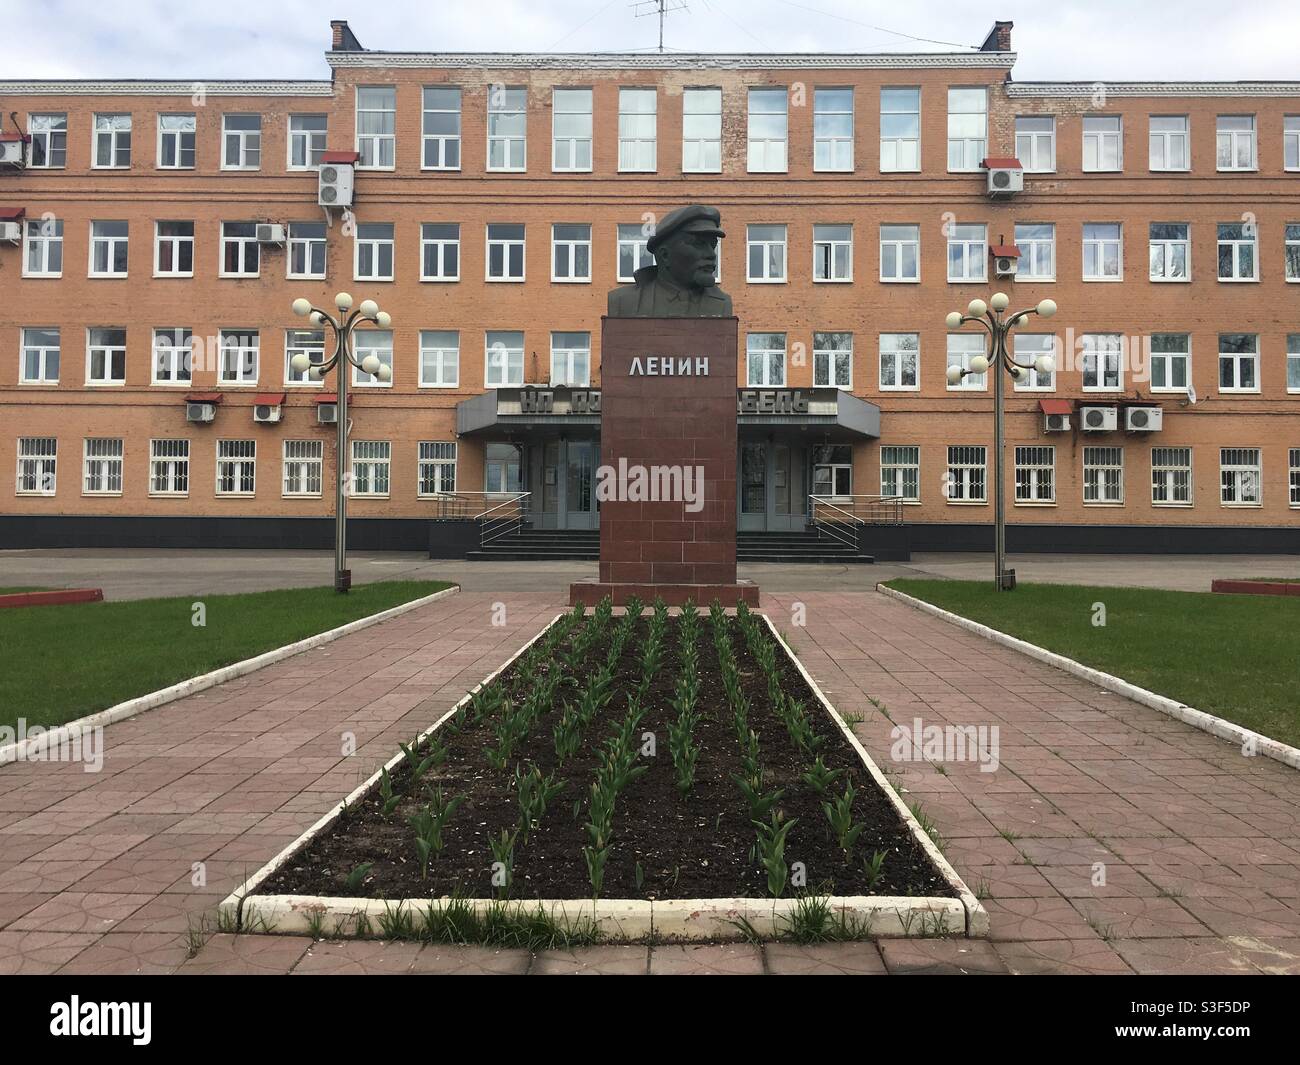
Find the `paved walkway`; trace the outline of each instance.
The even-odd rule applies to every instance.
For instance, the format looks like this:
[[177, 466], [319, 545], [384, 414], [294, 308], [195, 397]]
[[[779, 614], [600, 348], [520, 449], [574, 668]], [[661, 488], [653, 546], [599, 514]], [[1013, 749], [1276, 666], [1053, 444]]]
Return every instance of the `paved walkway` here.
[[[556, 595], [466, 592], [208, 691], [108, 728], [104, 770], [90, 775], [80, 765], [23, 763], [0, 767], [0, 972], [751, 972], [1300, 972], [1300, 773], [1267, 759], [1246, 759], [1225, 743], [872, 592], [806, 594], [807, 626], [793, 626], [790, 595], [769, 595], [764, 603], [837, 707], [863, 717], [856, 730], [876, 759], [937, 824], [947, 855], [990, 910], [989, 940], [900, 941], [824, 946], [601, 947], [569, 955], [362, 942], [314, 943], [300, 937], [216, 935], [214, 907], [227, 893], [335, 803], [417, 730], [427, 725], [561, 609]], [[941, 766], [891, 762], [891, 721], [908, 722], [919, 715], [925, 724], [998, 725], [1001, 767], [990, 774], [967, 762]], [[495, 601], [506, 603], [506, 625], [492, 627]], [[340, 755], [346, 732], [356, 734], [357, 754]]]

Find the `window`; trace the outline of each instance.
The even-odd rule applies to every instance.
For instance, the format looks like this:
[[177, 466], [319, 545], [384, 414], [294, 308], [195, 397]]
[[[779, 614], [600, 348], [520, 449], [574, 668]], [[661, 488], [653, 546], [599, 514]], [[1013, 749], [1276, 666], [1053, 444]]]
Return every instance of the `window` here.
[[57, 481], [57, 439], [50, 437], [20, 437], [18, 441], [16, 489], [18, 495], [55, 496]]
[[223, 143], [222, 170], [260, 170], [261, 134], [261, 115], [225, 114], [223, 118]]
[[1192, 490], [1192, 449], [1185, 447], [1170, 448], [1162, 447], [1151, 449], [1152, 488], [1151, 497], [1154, 506], [1189, 506], [1193, 505]]
[[153, 337], [151, 383], [155, 385], [189, 385], [192, 380], [192, 334], [190, 329], [173, 327], [154, 329]]
[[1300, 116], [1290, 115], [1284, 117], [1284, 169], [1289, 171], [1300, 170]]
[[748, 333], [746, 346], [747, 364], [746, 382], [750, 386], [781, 387], [785, 385], [786, 334], [782, 333]]
[[325, 341], [324, 330], [304, 329], [288, 329], [285, 336], [285, 382], [289, 385], [306, 385], [319, 386], [323, 384], [321, 378], [311, 377], [311, 368], [301, 372], [295, 371], [292, 366], [293, 357], [301, 353], [307, 355], [312, 365], [318, 367], [323, 363], [325, 358], [324, 347]]
[[256, 238], [256, 222], [222, 222], [221, 227], [221, 276], [226, 277], [258, 277], [260, 266], [260, 247]]
[[185, 439], [153, 439], [150, 443], [150, 468], [149, 495], [184, 496], [188, 494], [189, 467], [189, 441]]
[[619, 93], [619, 170], [626, 172], [654, 172], [657, 167], [657, 94], [654, 88], [620, 88]]
[[131, 161], [132, 116], [128, 114], [94, 114], [94, 137], [93, 168], [129, 168]]
[[947, 500], [951, 503], [985, 503], [987, 499], [987, 449], [983, 446], [963, 446], [947, 447]]
[[565, 385], [575, 387], [588, 387], [590, 383], [590, 334], [585, 332], [552, 332], [551, 337], [551, 362], [550, 385]]
[[1241, 116], [1219, 115], [1216, 122], [1216, 164], [1219, 171], [1256, 170], [1255, 139], [1255, 116]]
[[1300, 449], [1289, 449], [1288, 459], [1289, 463], [1289, 505], [1294, 508], [1300, 506]]
[[919, 225], [880, 225], [880, 281], [885, 282], [919, 282]]
[[283, 445], [282, 482], [282, 495], [286, 497], [302, 496], [319, 497], [322, 493], [323, 440], [284, 440]]
[[494, 86], [488, 92], [488, 170], [524, 171], [526, 163], [526, 89], [522, 87], [506, 87]]
[[222, 329], [219, 334], [220, 359], [219, 364], [218, 383], [223, 385], [256, 386], [259, 375], [259, 333], [255, 330]]
[[881, 333], [879, 343], [879, 381], [881, 390], [916, 390], [919, 386], [919, 333]]
[[1250, 392], [1259, 392], [1259, 363], [1258, 336], [1253, 334], [1219, 334], [1219, 391]]
[[91, 221], [90, 277], [126, 277], [128, 270], [128, 221]]
[[1047, 173], [1055, 171], [1055, 118], [1051, 116], [1017, 116], [1015, 129], [1016, 157], [1020, 162], [1024, 171], [1028, 173]]
[[843, 445], [824, 445], [811, 448], [813, 475], [813, 495], [825, 498], [851, 499], [852, 489], [852, 453], [850, 447]]
[[456, 470], [457, 446], [455, 442], [430, 441], [418, 441], [418, 493], [420, 497], [426, 497], [454, 493], [456, 489]]
[[1187, 116], [1151, 116], [1149, 134], [1149, 168], [1153, 171], [1184, 171], [1190, 169], [1189, 121]]
[[1049, 356], [1058, 364], [1057, 339], [1054, 334], [1018, 333], [1013, 334], [1013, 358], [1021, 367], [1024, 372], [1014, 384], [1015, 391], [1053, 391], [1055, 387], [1055, 370], [1045, 373], [1039, 371], [1034, 364], [1040, 356]]
[[552, 228], [552, 280], [558, 282], [591, 282], [591, 226], [587, 224], [554, 224]]
[[1261, 493], [1262, 472], [1260, 450], [1256, 448], [1220, 448], [1221, 503], [1226, 506], [1259, 506], [1262, 500]]
[[255, 495], [256, 441], [252, 440], [217, 440], [216, 495]]
[[633, 282], [636, 269], [654, 265], [654, 260], [646, 247], [648, 238], [642, 226], [638, 224], [618, 224], [617, 229], [617, 255], [618, 269], [617, 280], [621, 282]]
[[920, 466], [920, 446], [881, 446], [880, 451], [881, 495], [887, 497], [901, 497], [904, 502], [919, 502]]
[[786, 282], [786, 253], [787, 227], [783, 225], [748, 225], [747, 230], [747, 241], [748, 281], [752, 283]]
[[126, 330], [121, 328], [88, 328], [87, 363], [86, 385], [121, 385], [125, 383], [126, 341]]
[[459, 170], [461, 163], [461, 89], [454, 87], [424, 87], [423, 92], [422, 137], [422, 165], [423, 169], [448, 170]]
[[1286, 281], [1291, 282], [1300, 281], [1300, 224], [1287, 224], [1285, 228], [1285, 259]]
[[390, 223], [357, 224], [354, 246], [355, 255], [354, 280], [391, 281], [394, 276], [394, 225]]
[[[947, 337], [947, 356], [946, 367], [959, 367], [963, 370], [970, 370], [970, 360], [977, 356], [987, 357], [984, 335], [951, 333]], [[983, 373], [968, 373], [961, 377], [957, 383], [947, 383], [948, 390], [985, 390], [987, 381], [987, 371]]]
[[162, 169], [193, 169], [195, 165], [196, 118], [194, 114], [161, 114], [158, 118], [158, 167]]
[[948, 282], [985, 281], [987, 273], [987, 227], [982, 224], [961, 224], [949, 223], [947, 227]]
[[123, 442], [121, 438], [86, 438], [84, 442], [83, 461], [83, 495], [120, 495], [122, 491], [123, 453]]
[[1081, 337], [1082, 353], [1082, 382], [1084, 391], [1116, 391], [1122, 389], [1122, 363], [1123, 339], [1121, 334], [1085, 334]]
[[1217, 225], [1218, 245], [1218, 280], [1223, 281], [1258, 281], [1256, 238], [1256, 227], [1251, 223], [1229, 223]]
[[714, 173], [721, 171], [721, 110], [722, 94], [719, 88], [692, 88], [683, 91], [683, 145], [682, 168], [685, 173], [699, 172]]
[[1015, 277], [1017, 281], [1050, 281], [1055, 279], [1055, 225], [1047, 223], [1021, 223], [1014, 226], [1014, 242], [1020, 253]]
[[22, 272], [24, 277], [62, 277], [64, 222], [59, 219], [47, 216], [39, 220], [27, 220], [24, 227], [25, 246]]
[[160, 221], [156, 223], [155, 254], [155, 276], [193, 277], [194, 256], [194, 222]]
[[953, 171], [977, 171], [987, 154], [986, 148], [987, 132], [987, 93], [983, 87], [973, 88], [949, 88], [948, 93], [948, 170]]
[[67, 122], [66, 113], [33, 114], [28, 116], [28, 166], [32, 168], [64, 168], [66, 164]]
[[395, 163], [396, 88], [392, 87], [358, 87], [356, 91], [356, 149], [359, 154], [358, 167], [372, 169], [394, 169]]
[[592, 89], [553, 89], [553, 171], [586, 171], [592, 170]]
[[1287, 392], [1300, 392], [1300, 332], [1287, 335]]
[[814, 337], [814, 378], [813, 383], [815, 387], [834, 387], [844, 389], [852, 389], [853, 337], [852, 332], [815, 332]]
[[458, 223], [426, 223], [421, 225], [421, 281], [459, 281], [460, 227]]
[[1171, 392], [1187, 392], [1190, 381], [1190, 337], [1186, 334], [1152, 334], [1150, 341], [1150, 384], [1152, 391]]
[[489, 331], [486, 335], [486, 362], [485, 387], [490, 388], [522, 385], [524, 381], [524, 358], [523, 353], [524, 333], [515, 331]]
[[302, 114], [289, 116], [288, 168], [292, 170], [304, 170], [318, 167], [327, 148], [328, 124], [328, 116], [324, 114]]
[[1155, 281], [1178, 281], [1185, 282], [1190, 280], [1190, 226], [1184, 223], [1151, 223], [1149, 229], [1150, 280]]
[[814, 253], [813, 274], [814, 282], [850, 282], [852, 278], [852, 225], [835, 225], [813, 224], [813, 249]]
[[502, 443], [489, 443], [485, 450], [485, 473], [484, 486], [487, 493], [519, 492], [521, 488], [521, 474], [520, 451], [515, 445]]
[[1122, 118], [1118, 116], [1084, 116], [1083, 121], [1083, 171], [1088, 172], [1112, 172], [1122, 170]]
[[852, 88], [815, 88], [814, 93], [814, 171], [851, 172], [854, 168], [854, 92]]
[[487, 229], [487, 281], [523, 282], [525, 275], [525, 226], [521, 224], [488, 224]]
[[885, 172], [913, 172], [920, 170], [920, 88], [882, 88], [880, 102], [880, 171]]
[[61, 350], [59, 328], [22, 328], [20, 383], [29, 384], [59, 384]]
[[1040, 503], [1055, 503], [1054, 457], [1055, 448], [1051, 446], [1016, 446], [1015, 451], [1015, 502], [1019, 504]]
[[1083, 279], [1097, 281], [1122, 280], [1122, 226], [1118, 223], [1085, 223], [1083, 229]]
[[325, 222], [291, 222], [288, 227], [288, 250], [287, 277], [292, 278], [326, 278], [327, 231]]
[[1123, 449], [1119, 447], [1083, 447], [1083, 503], [1088, 504], [1123, 504]]
[[445, 331], [421, 330], [420, 335], [420, 358], [419, 387], [454, 388], [459, 387], [459, 331]]
[[748, 171], [753, 172], [786, 172], [787, 163], [788, 93], [785, 87], [772, 88], [750, 88], [748, 94]]
[[356, 386], [377, 387], [392, 387], [393, 351], [393, 335], [391, 330], [377, 329], [362, 329], [353, 334], [354, 349], [358, 363], [363, 362], [372, 355], [378, 359], [381, 369], [386, 366], [389, 372], [387, 381], [382, 379], [379, 372], [372, 374], [367, 373], [359, 366], [353, 366], [352, 384]]

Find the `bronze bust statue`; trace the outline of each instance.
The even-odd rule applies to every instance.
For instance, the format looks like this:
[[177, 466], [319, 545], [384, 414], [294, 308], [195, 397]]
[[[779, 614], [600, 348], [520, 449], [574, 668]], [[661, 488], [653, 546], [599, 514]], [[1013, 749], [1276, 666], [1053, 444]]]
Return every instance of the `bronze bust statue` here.
[[637, 269], [634, 284], [611, 290], [608, 295], [608, 317], [729, 317], [733, 314], [731, 298], [716, 285], [718, 240], [726, 236], [720, 227], [720, 214], [716, 208], [695, 205], [673, 210], [661, 220], [647, 243], [647, 249], [655, 257], [655, 265]]

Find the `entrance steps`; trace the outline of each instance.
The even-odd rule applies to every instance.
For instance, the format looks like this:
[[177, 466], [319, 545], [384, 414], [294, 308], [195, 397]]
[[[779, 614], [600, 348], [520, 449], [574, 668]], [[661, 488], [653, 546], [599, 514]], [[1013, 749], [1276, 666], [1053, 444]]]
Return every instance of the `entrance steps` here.
[[740, 531], [737, 535], [737, 562], [870, 564], [874, 562], [873, 556], [859, 553], [855, 548], [832, 536], [820, 535], [816, 529], [808, 529], [802, 532]]
[[[468, 552], [465, 557], [469, 561], [594, 561], [599, 560], [599, 530], [561, 530], [524, 527]], [[812, 529], [802, 532], [737, 532], [737, 562], [870, 564], [875, 561], [873, 556], [860, 553], [838, 539]]]

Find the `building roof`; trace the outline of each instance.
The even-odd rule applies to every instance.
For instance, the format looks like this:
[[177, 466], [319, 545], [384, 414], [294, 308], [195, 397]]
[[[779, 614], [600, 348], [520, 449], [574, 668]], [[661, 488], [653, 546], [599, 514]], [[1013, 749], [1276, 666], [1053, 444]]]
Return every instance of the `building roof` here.
[[1260, 96], [1300, 96], [1300, 81], [1221, 81], [1115, 82], [1098, 80], [1091, 82], [1008, 82], [1006, 88], [1008, 96], [1023, 98], [1136, 97], [1209, 96], [1253, 97]]
[[923, 67], [1011, 68], [1016, 58], [1015, 52], [843, 53], [487, 53], [355, 51], [327, 51], [326, 60], [331, 68], [468, 68], [555, 69], [665, 69], [878, 68]]
[[193, 96], [201, 93], [211, 96], [330, 96], [334, 90], [331, 80], [285, 80], [269, 79], [247, 80], [193, 78], [184, 80], [170, 79], [0, 79], [0, 96], [25, 95], [71, 95], [102, 96], [106, 95]]

